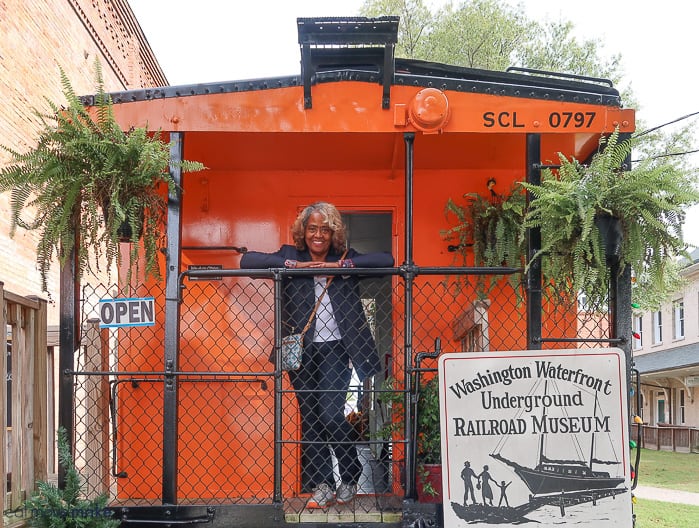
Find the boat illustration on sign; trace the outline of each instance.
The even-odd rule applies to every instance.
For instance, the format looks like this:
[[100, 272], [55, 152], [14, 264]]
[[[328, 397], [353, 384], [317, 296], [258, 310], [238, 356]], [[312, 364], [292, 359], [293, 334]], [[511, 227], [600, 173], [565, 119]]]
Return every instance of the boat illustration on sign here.
[[[597, 394], [595, 393], [594, 411], [595, 415], [581, 422], [564, 422], [572, 431], [577, 428], [583, 432], [587, 432], [590, 439], [589, 456], [585, 459], [557, 459], [546, 457], [545, 450], [549, 423], [545, 412], [540, 421], [533, 420], [541, 430], [540, 434], [538, 455], [536, 464], [534, 468], [527, 467], [505, 457], [498, 453], [491, 453], [491, 457], [511, 467], [522, 480], [533, 495], [608, 489], [614, 489], [625, 482], [624, 476], [612, 476], [608, 471], [596, 470], [595, 465], [613, 466], [621, 464], [618, 460], [603, 460], [595, 457], [596, 445], [596, 438], [600, 430], [606, 430], [606, 421], [596, 418], [599, 405]], [[583, 449], [578, 434], [571, 432], [575, 439], [575, 444], [579, 453]], [[547, 382], [544, 381], [546, 395]]]
[[535, 468], [528, 468], [509, 460], [498, 454], [491, 454], [492, 457], [512, 467], [517, 475], [521, 478], [529, 489], [534, 495], [541, 494], [604, 489], [617, 487], [626, 480], [622, 477], [611, 477], [608, 472], [598, 471], [593, 471], [590, 466], [585, 466], [567, 461], [552, 460], [544, 458]]

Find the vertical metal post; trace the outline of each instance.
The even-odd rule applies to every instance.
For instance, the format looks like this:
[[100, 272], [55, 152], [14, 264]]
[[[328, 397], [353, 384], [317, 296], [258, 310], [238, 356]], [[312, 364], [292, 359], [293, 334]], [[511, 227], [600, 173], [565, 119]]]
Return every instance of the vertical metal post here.
[[178, 456], [178, 381], [176, 373], [178, 371], [180, 316], [179, 287], [181, 232], [181, 196], [182, 174], [180, 163], [183, 158], [183, 133], [173, 131], [170, 135], [171, 144], [170, 155], [170, 172], [176, 184], [175, 191], [168, 195], [166, 273], [165, 326], [164, 331], [164, 365], [165, 377], [164, 381], [163, 438], [163, 466], [162, 501], [164, 505], [175, 505], [177, 500]]
[[283, 373], [281, 367], [282, 315], [282, 278], [279, 273], [275, 273], [274, 278], [274, 351], [275, 357], [274, 388], [274, 438], [273, 493], [273, 502], [278, 504], [282, 502], [282, 433], [282, 405]]
[[[537, 258], [530, 266], [526, 278], [526, 285], [527, 293], [526, 297], [527, 323], [527, 348], [531, 350], [540, 350], [542, 333], [542, 278], [541, 259]], [[526, 134], [526, 154], [527, 182], [537, 185], [541, 184], [541, 171], [540, 167], [541, 161], [541, 138], [539, 134]], [[540, 250], [542, 242], [540, 228], [529, 228], [527, 232], [528, 261]], [[527, 206], [534, 197], [527, 191]]]
[[624, 351], [626, 358], [627, 373], [629, 386], [630, 386], [631, 362], [631, 333], [632, 329], [631, 272], [630, 266], [626, 266], [622, 271], [618, 264], [613, 264], [610, 270], [610, 298], [611, 338], [618, 338], [622, 340], [618, 346]]
[[404, 133], [405, 151], [405, 264], [409, 266], [414, 266], [413, 255], [413, 196], [414, 158], [414, 143], [415, 133]]
[[[617, 259], [611, 264], [610, 273], [609, 311], [611, 320], [610, 325], [611, 338], [617, 338], [622, 340], [618, 346], [624, 351], [626, 362], [626, 369], [627, 387], [631, 388], [632, 354], [632, 327], [633, 323], [631, 283], [631, 270], [630, 265], [621, 270]], [[629, 154], [623, 163], [626, 170], [631, 170], [631, 158]], [[625, 133], [619, 135], [619, 142], [629, 139], [631, 134]], [[628, 406], [630, 412], [631, 400], [629, 397]]]
[[405, 151], [405, 261], [403, 266], [406, 271], [404, 279], [405, 289], [404, 352], [404, 386], [406, 390], [404, 397], [405, 421], [404, 438], [409, 439], [406, 443], [405, 456], [405, 470], [406, 480], [405, 485], [406, 497], [410, 499], [416, 498], [416, 491], [415, 484], [416, 476], [415, 457], [416, 447], [413, 440], [413, 421], [415, 417], [412, 412], [414, 406], [412, 384], [412, 336], [414, 265], [413, 258], [413, 189], [414, 133], [404, 133]]
[[[79, 284], [76, 246], [74, 247], [60, 270], [59, 303], [59, 324], [60, 328], [59, 343], [59, 396], [58, 425], [66, 430], [69, 449], [72, 451], [74, 434], [74, 403], [73, 376], [70, 372], [74, 370], [74, 355], [79, 337], [78, 329], [80, 321], [79, 298]], [[58, 475], [58, 484], [61, 489], [65, 484], [65, 469], [59, 464]], [[76, 227], [75, 245], [80, 243], [78, 231]]]
[[301, 44], [301, 72], [304, 90], [304, 109], [312, 109], [311, 81], [313, 73], [310, 44], [305, 42]]

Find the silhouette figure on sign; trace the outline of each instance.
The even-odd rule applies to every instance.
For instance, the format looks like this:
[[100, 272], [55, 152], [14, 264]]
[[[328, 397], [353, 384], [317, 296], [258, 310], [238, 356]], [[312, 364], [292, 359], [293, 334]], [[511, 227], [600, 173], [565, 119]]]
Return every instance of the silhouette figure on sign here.
[[512, 482], [505, 483], [504, 479], [499, 485], [496, 481], [495, 485], [499, 487], [500, 491], [500, 499], [498, 505], [499, 508], [504, 500], [506, 506], [509, 507], [509, 504], [506, 493], [506, 489], [511, 483]]
[[485, 465], [482, 472], [478, 475], [479, 483], [478, 485], [481, 486], [482, 495], [483, 499], [483, 503], [485, 506], [488, 502], [490, 506], [493, 506], [492, 500], [493, 498], [493, 494], [492, 489], [490, 485], [492, 478], [488, 470], [489, 469], [487, 465]]
[[463, 503], [466, 507], [469, 493], [470, 492], [472, 502], [475, 504], [477, 503], [475, 496], [473, 484], [472, 480], [473, 478], [477, 479], [478, 477], [470, 466], [470, 462], [466, 461], [463, 468], [461, 473], [461, 477], [464, 482], [465, 489], [464, 496], [464, 501]]

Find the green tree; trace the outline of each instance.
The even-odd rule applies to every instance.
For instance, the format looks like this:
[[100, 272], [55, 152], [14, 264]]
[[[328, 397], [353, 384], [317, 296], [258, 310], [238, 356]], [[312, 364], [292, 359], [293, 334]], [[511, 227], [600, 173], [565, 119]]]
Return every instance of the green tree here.
[[600, 77], [607, 77], [618, 81], [620, 56], [616, 56], [603, 61], [598, 55], [599, 43], [593, 40], [579, 41], [572, 35], [573, 23], [565, 21], [541, 23], [528, 18], [521, 5], [515, 6], [495, 0], [467, 0], [457, 4], [449, 3], [433, 13], [427, 8], [422, 0], [366, 0], [359, 11], [362, 16], [396, 15], [401, 17], [396, 55], [401, 57], [427, 60], [474, 68], [503, 70], [512, 65], [522, 67]]
[[475, 0], [470, 2], [461, 4], [455, 9], [450, 3], [436, 14], [434, 28], [429, 34], [429, 42], [426, 48], [432, 60], [473, 68], [496, 70], [504, 70], [511, 65], [517, 49], [526, 43], [527, 35], [536, 34], [536, 23], [528, 21], [521, 11], [503, 6], [493, 0]]
[[541, 24], [536, 22], [532, 23], [532, 29], [536, 32], [533, 37], [525, 40], [522, 47], [515, 51], [516, 64], [523, 67], [610, 79], [616, 84], [620, 81], [622, 76], [621, 61], [621, 55], [616, 54], [607, 59], [602, 58], [599, 53], [603, 46], [598, 41], [592, 40], [579, 41], [572, 33], [574, 26], [571, 21], [559, 21], [551, 23]]
[[430, 32], [433, 25], [433, 15], [421, 0], [367, 0], [360, 9], [360, 15], [369, 17], [390, 16], [399, 16], [400, 20], [396, 50], [396, 55], [400, 57], [413, 58], [425, 58], [425, 51], [421, 48], [425, 47], [425, 37]]

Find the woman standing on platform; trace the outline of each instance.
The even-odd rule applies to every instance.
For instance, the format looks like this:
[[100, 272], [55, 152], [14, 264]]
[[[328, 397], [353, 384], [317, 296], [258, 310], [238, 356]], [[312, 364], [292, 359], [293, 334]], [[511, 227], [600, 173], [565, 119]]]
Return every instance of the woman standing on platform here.
[[[345, 418], [344, 409], [353, 366], [361, 382], [380, 370], [380, 361], [359, 294], [359, 280], [356, 275], [336, 276], [325, 290], [328, 278], [321, 274], [313, 276], [298, 276], [285, 279], [283, 287], [283, 335], [300, 332], [309, 320], [316, 303], [319, 307], [305, 336], [301, 367], [288, 373], [299, 404], [302, 428], [302, 482], [305, 489], [312, 489], [313, 493], [307, 504], [307, 508], [323, 508], [334, 503], [345, 504], [354, 499], [362, 469], [354, 443], [357, 439], [355, 431]], [[241, 268], [313, 268], [321, 271], [328, 268], [392, 267], [395, 259], [388, 253], [363, 254], [347, 247], [346, 230], [340, 214], [335, 206], [326, 202], [318, 202], [306, 207], [298, 216], [292, 227], [293, 245], [284, 245], [275, 253], [247, 252], [241, 259]], [[341, 482], [335, 491], [331, 452], [331, 446], [338, 460]]]

